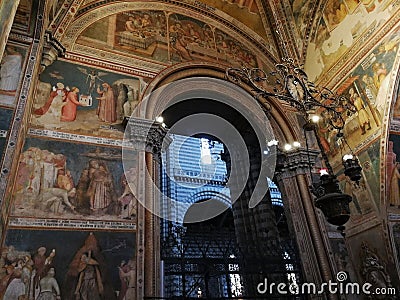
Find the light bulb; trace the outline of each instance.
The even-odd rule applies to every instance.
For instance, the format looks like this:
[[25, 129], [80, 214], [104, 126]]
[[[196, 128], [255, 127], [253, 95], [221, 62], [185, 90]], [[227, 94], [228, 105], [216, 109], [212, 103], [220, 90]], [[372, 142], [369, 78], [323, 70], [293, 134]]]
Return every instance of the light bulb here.
[[320, 176], [327, 175], [329, 175], [328, 170], [325, 168], [321, 169], [319, 171]]
[[273, 146], [274, 146], [278, 145], [278, 141], [274, 139], [272, 140], [267, 142], [267, 146], [270, 146], [268, 147]]
[[343, 157], [343, 161], [352, 160], [353, 159], [353, 155], [351, 154], [345, 154]]
[[290, 151], [292, 149], [292, 145], [288, 144], [285, 144], [284, 147], [285, 152], [286, 151]]
[[312, 115], [311, 117], [311, 121], [314, 123], [318, 123], [320, 119], [320, 116], [318, 115]]

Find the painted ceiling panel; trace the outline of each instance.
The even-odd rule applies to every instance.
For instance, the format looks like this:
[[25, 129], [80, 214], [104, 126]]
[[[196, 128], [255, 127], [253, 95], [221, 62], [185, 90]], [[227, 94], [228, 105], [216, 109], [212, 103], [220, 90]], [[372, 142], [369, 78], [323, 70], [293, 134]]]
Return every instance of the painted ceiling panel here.
[[245, 65], [256, 67], [257, 63], [256, 58], [246, 46], [216, 27], [186, 15], [153, 10], [138, 10], [136, 11], [127, 11], [104, 18], [96, 22], [83, 31], [77, 40], [78, 44], [116, 53], [132, 55], [167, 65], [187, 61], [195, 60], [217, 62], [224, 64], [240, 66]]

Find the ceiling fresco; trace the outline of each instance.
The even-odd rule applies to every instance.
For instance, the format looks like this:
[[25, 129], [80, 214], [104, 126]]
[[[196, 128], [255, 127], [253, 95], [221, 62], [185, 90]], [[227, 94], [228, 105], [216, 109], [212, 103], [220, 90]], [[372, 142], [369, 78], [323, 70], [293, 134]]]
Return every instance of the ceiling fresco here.
[[224, 12], [242, 23], [264, 38], [266, 38], [266, 34], [269, 30], [269, 28], [266, 29], [262, 21], [261, 16], [261, 12], [254, 0], [230, 0], [226, 1], [220, 0], [201, 0], [201, 2], [211, 7], [215, 8]]
[[[219, 0], [188, 0], [184, 1], [179, 1], [192, 4], [196, 6], [201, 7], [211, 12], [218, 10], [222, 11], [229, 16], [239, 21], [248, 27], [261, 36], [265, 38], [267, 36], [265, 32], [269, 32], [269, 30], [263, 23], [262, 16], [262, 12], [259, 8], [256, 0], [231, 0], [227, 1]], [[104, 2], [115, 2], [113, 1], [107, 1], [85, 0], [81, 5], [81, 11], [82, 11], [95, 4]]]
[[379, 0], [375, 1], [343, 0], [329, 0], [326, 4], [319, 20], [313, 36], [308, 45], [307, 53], [306, 70], [311, 80], [315, 80], [319, 76], [330, 69], [335, 64], [337, 64], [341, 57], [353, 47], [364, 50], [368, 50], [365, 43], [376, 32], [386, 26], [391, 26], [389, 21], [392, 16], [396, 16], [395, 12], [398, 8], [389, 3], [392, 1]]
[[109, 51], [114, 51], [123, 54], [133, 55], [165, 64], [170, 64], [194, 60], [207, 61], [239, 66], [244, 65], [256, 67], [257, 63], [256, 58], [246, 46], [214, 26], [185, 15], [152, 10], [141, 10], [124, 12], [101, 19], [84, 30], [77, 40], [77, 44]]

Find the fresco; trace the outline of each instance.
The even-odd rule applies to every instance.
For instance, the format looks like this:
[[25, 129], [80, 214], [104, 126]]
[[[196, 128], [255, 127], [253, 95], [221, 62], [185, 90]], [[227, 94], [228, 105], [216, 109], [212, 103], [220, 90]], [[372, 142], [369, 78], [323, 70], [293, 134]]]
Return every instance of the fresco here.
[[[398, 282], [396, 268], [393, 261], [387, 259], [388, 257], [386, 245], [387, 245], [383, 232], [385, 230], [380, 226], [376, 226], [367, 231], [346, 238], [347, 249], [349, 250], [350, 259], [354, 265], [354, 269], [358, 274], [357, 278], [361, 278], [360, 283], [368, 282], [372, 284], [371, 289], [372, 290], [377, 287], [398, 287]], [[387, 297], [379, 298], [380, 299], [388, 299]]]
[[20, 157], [18, 171], [14, 191], [14, 200], [11, 212], [12, 216], [49, 217], [72, 219], [131, 220], [136, 220], [137, 201], [127, 183], [125, 176], [136, 179], [137, 173], [134, 161], [132, 167], [124, 173], [121, 159], [121, 148], [107, 148], [81, 144], [58, 142], [53, 140], [27, 139], [22, 153]]
[[397, 262], [400, 262], [400, 225], [399, 223], [395, 223], [392, 228], [393, 239], [395, 251], [394, 251], [397, 255]]
[[291, 0], [292, 10], [296, 25], [296, 26], [297, 31], [301, 37], [303, 40], [306, 33], [307, 22], [306, 18], [309, 14], [309, 12], [312, 8], [312, 4], [314, 4], [310, 1], [304, 0]]
[[400, 85], [397, 86], [397, 91], [394, 97], [394, 105], [392, 111], [392, 122], [395, 121], [396, 123], [400, 122]]
[[3, 151], [5, 146], [7, 136], [7, 132], [10, 126], [11, 119], [13, 114], [13, 111], [8, 109], [1, 109], [0, 107], [0, 162], [3, 155]]
[[[110, 50], [110, 45], [115, 50], [168, 64], [194, 60], [216, 62], [239, 66], [243, 64], [256, 67], [256, 58], [245, 46], [221, 31], [203, 22], [190, 17], [178, 14], [169, 14], [159, 11], [144, 10], [124, 12], [98, 21], [86, 29], [76, 42], [89, 46], [95, 45], [101, 49]], [[110, 33], [110, 28], [115, 28], [115, 32]]]
[[89, 67], [73, 64], [63, 61], [56, 61], [41, 74], [40, 81], [37, 85], [36, 95], [32, 112], [31, 123], [34, 127], [57, 130], [89, 135], [119, 138], [123, 138], [123, 128], [121, 124], [125, 117], [129, 117], [139, 101], [142, 92], [146, 85], [142, 78], [132, 77], [106, 72]]
[[[392, 72], [394, 59], [396, 55], [398, 42], [400, 38], [400, 32], [392, 35], [383, 40], [370, 54], [366, 59], [362, 61], [346, 79], [341, 84], [337, 90], [338, 94], [343, 95], [353, 103], [357, 111], [354, 113], [343, 113], [342, 115], [345, 121], [344, 133], [349, 146], [353, 149], [359, 145], [369, 137], [381, 129], [381, 121], [387, 108], [386, 97], [388, 92], [390, 76], [387, 76]], [[342, 150], [348, 151], [347, 146], [343, 144], [343, 140], [336, 138], [337, 131], [329, 128], [328, 125], [321, 122], [319, 129], [319, 135], [323, 143], [324, 149], [331, 157], [340, 156]]]
[[396, 134], [390, 134], [389, 136], [387, 158], [386, 166], [387, 188], [387, 197], [388, 207], [389, 211], [396, 213], [400, 213], [400, 135]]
[[[135, 290], [136, 276], [135, 249], [135, 232], [103, 232], [28, 230], [10, 229], [7, 233], [6, 240], [1, 252], [0, 263], [0, 299], [62, 299], [66, 300], [85, 299], [101, 299], [105, 299], [109, 300], [124, 299], [116, 297], [121, 293], [128, 297]], [[49, 285], [54, 293], [39, 292]], [[86, 280], [91, 280], [91, 284], [85, 284]], [[54, 294], [59, 294], [58, 298]], [[136, 299], [132, 297], [128, 299]]]
[[[231, 16], [247, 26], [257, 33], [261, 36], [266, 37], [266, 30], [270, 29], [264, 29], [260, 15], [259, 9], [257, 5], [256, 1], [248, 0], [231, 0], [227, 1], [223, 0], [199, 0], [204, 4], [208, 5], [208, 8], [215, 8], [220, 10]], [[199, 4], [200, 7], [204, 5]]]
[[[356, 275], [354, 272], [354, 268], [352, 264], [352, 262], [349, 256], [345, 243], [343, 239], [334, 239], [330, 238], [330, 243], [333, 255], [336, 263], [337, 269], [338, 272], [342, 271], [347, 273], [349, 282], [356, 282]], [[347, 298], [350, 299], [356, 299], [354, 298]]]
[[362, 177], [358, 183], [351, 181], [349, 177], [345, 176], [342, 172], [337, 176], [340, 182], [341, 190], [352, 197], [352, 201], [350, 204], [351, 217], [352, 221], [356, 222], [359, 220], [363, 220], [362, 216], [377, 210], [380, 206], [380, 192], [379, 188], [374, 188], [380, 186], [380, 179], [379, 172], [380, 168], [379, 163], [379, 142], [375, 142], [364, 151], [357, 155], [359, 162], [362, 167]]
[[329, 0], [326, 5], [322, 17], [316, 30], [312, 42], [310, 42], [307, 55], [308, 63], [306, 63], [306, 70], [310, 79], [314, 80], [326, 70], [328, 70], [357, 40], [366, 34], [370, 35], [389, 19], [394, 12], [395, 8], [387, 3], [390, 1], [374, 0], [369, 1], [351, 0]]
[[24, 47], [12, 44], [7, 44], [4, 53], [0, 66], [0, 106], [14, 107], [17, 93], [19, 88], [21, 75], [23, 70], [26, 53], [27, 52], [26, 47]]

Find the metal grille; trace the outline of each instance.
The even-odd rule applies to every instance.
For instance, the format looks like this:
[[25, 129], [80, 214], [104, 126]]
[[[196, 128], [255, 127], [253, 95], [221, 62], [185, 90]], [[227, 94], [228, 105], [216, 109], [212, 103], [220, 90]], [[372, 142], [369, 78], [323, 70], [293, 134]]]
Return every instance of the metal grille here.
[[164, 298], [157, 299], [273, 299], [303, 299], [299, 296], [286, 296], [275, 294], [262, 295], [256, 292], [257, 285], [267, 278], [269, 282], [285, 282], [288, 286], [295, 277], [296, 282], [300, 282], [300, 272], [295, 245], [291, 240], [282, 240], [280, 249], [264, 251], [269, 255], [262, 255], [262, 249], [257, 249], [257, 255], [250, 255], [247, 248], [245, 253], [241, 250], [236, 241], [234, 227], [217, 227], [212, 224], [207, 224], [183, 226], [175, 225], [170, 222], [163, 222], [162, 226], [161, 249], [161, 258], [164, 263]]

